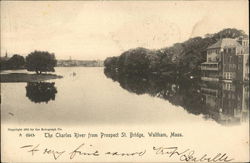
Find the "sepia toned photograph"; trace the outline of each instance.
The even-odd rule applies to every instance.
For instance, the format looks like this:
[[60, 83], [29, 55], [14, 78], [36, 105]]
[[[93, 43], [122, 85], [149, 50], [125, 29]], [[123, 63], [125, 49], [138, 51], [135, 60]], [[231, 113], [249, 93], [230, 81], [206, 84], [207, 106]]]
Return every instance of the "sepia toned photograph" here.
[[191, 162], [249, 162], [249, 156], [249, 2], [245, 0], [233, 1], [171, 1], [1, 1], [1, 56], [0, 60], [1, 108], [1, 162], [51, 162], [55, 161], [68, 162]]

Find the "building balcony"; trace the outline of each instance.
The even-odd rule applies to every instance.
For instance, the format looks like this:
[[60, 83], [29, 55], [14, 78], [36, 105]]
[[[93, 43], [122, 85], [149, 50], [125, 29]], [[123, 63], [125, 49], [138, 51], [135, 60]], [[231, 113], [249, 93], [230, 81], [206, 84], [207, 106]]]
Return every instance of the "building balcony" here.
[[213, 67], [201, 66], [201, 70], [205, 71], [203, 70], [209, 70], [218, 71], [220, 69], [217, 67]]
[[204, 70], [202, 71], [207, 70], [218, 71], [219, 69], [218, 62], [204, 62], [206, 63], [202, 63], [201, 68], [201, 70]]

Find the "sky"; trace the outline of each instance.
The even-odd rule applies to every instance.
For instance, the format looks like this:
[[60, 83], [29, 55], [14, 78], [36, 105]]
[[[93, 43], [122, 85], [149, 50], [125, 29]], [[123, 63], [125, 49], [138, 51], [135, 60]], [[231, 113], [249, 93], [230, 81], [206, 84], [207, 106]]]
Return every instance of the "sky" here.
[[197, 36], [203, 36], [208, 33], [215, 33], [225, 28], [235, 28], [243, 30], [248, 34], [249, 29], [248, 0], [228, 1], [225, 1], [42, 1], [1, 1], [1, 56], [5, 55], [6, 51], [10, 54], [18, 54], [26, 56], [31, 52], [35, 50], [48, 51], [55, 54], [57, 59], [74, 59], [87, 60], [98, 59], [102, 60], [110, 56], [117, 56], [129, 49], [139, 47], [143, 47], [151, 49], [156, 49], [166, 47], [178, 42], [182, 42], [190, 38]]

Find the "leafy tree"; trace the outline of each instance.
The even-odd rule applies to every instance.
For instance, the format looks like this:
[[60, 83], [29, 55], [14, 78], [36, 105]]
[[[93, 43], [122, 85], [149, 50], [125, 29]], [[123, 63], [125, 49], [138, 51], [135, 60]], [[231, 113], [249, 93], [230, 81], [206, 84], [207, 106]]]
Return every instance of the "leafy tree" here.
[[117, 66], [117, 59], [119, 58], [115, 57], [108, 57], [104, 62], [104, 66], [108, 69], [115, 69]]
[[26, 57], [26, 67], [28, 71], [34, 71], [38, 74], [41, 74], [43, 72], [53, 72], [55, 71], [54, 68], [55, 67], [57, 62], [53, 53], [51, 53], [44, 51], [35, 51], [31, 53]]
[[125, 52], [120, 55], [117, 62], [117, 67], [119, 71], [119, 72], [124, 73], [131, 73], [135, 74], [144, 73], [148, 71], [149, 64], [149, 60], [147, 56], [149, 54], [150, 50], [143, 48], [137, 48]]
[[4, 60], [1, 60], [0, 58], [0, 70], [4, 70], [8, 69], [8, 61]]
[[16, 54], [14, 55], [8, 60], [8, 64], [10, 69], [15, 69], [24, 68], [25, 64], [25, 60], [24, 57]]

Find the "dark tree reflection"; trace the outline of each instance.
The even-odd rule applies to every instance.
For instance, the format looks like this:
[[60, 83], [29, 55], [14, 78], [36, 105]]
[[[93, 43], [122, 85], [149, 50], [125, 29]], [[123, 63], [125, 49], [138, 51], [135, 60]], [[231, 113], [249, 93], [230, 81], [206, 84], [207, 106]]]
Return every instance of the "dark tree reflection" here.
[[32, 102], [39, 103], [45, 102], [46, 103], [51, 100], [55, 100], [55, 95], [56, 97], [57, 90], [55, 86], [55, 83], [43, 82], [28, 82], [26, 88], [26, 97], [28, 97]]
[[167, 100], [174, 105], [183, 107], [189, 112], [195, 114], [206, 113], [202, 106], [204, 102], [203, 103], [202, 95], [200, 92], [199, 83], [184, 79], [170, 77], [166, 78], [161, 77], [157, 76], [142, 76], [138, 75], [134, 76], [121, 74], [111, 71], [105, 70], [104, 72], [106, 76], [114, 81], [119, 82], [121, 87], [127, 90], [132, 93], [141, 94], [148, 94], [154, 97], [162, 98]]
[[112, 71], [105, 69], [104, 73], [107, 77], [112, 79], [114, 81], [119, 82], [121, 87], [127, 90], [132, 93], [135, 93], [139, 95], [144, 94], [148, 94], [152, 96], [164, 99], [168, 101], [174, 105], [183, 107], [187, 112], [197, 115], [202, 114], [205, 119], [209, 119], [211, 118], [221, 124], [232, 124], [238, 123], [245, 120], [248, 115], [249, 105], [249, 87], [241, 84], [226, 83], [214, 82], [204, 82], [197, 80], [193, 80], [182, 78], [174, 77], [170, 77], [166, 78], [154, 75], [142, 76], [138, 75], [134, 76], [122, 74]]

